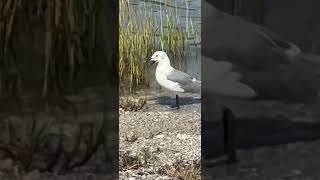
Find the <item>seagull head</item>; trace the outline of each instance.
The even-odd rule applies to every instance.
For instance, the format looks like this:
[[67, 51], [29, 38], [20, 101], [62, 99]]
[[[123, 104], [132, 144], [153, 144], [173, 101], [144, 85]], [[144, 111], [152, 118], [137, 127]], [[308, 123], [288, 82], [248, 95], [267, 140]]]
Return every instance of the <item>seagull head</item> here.
[[154, 62], [153, 63], [155, 62], [159, 64], [165, 64], [170, 65], [170, 61], [168, 55], [163, 51], [156, 51], [151, 57], [150, 62]]

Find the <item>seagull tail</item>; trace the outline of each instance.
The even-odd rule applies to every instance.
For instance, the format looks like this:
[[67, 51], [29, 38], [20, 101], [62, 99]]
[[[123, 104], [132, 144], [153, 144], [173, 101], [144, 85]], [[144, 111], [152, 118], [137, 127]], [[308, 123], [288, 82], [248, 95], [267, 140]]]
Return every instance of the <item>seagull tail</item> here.
[[198, 80], [194, 78], [192, 80], [193, 82], [201, 84], [201, 81]]

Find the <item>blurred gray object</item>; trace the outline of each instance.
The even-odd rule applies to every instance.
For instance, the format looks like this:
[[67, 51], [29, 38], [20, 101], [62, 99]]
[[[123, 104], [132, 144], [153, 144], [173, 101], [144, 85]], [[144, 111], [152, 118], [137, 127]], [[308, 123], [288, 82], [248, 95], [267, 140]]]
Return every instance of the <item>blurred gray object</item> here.
[[[206, 1], [202, 1], [203, 13], [202, 20], [202, 81], [205, 82], [202, 86], [202, 109], [204, 116], [202, 116], [204, 121], [209, 121], [217, 117], [216, 113], [213, 109], [222, 108], [222, 118], [224, 123], [226, 152], [229, 156], [230, 163], [236, 160], [235, 154], [234, 133], [235, 128], [233, 119], [242, 116], [261, 116], [267, 114], [265, 111], [273, 112], [277, 111], [283, 115], [287, 113], [286, 105], [303, 104], [313, 104], [318, 97], [319, 92], [320, 68], [319, 64], [320, 60], [319, 56], [315, 54], [303, 52], [295, 43], [291, 42], [266, 28], [246, 21], [239, 17], [227, 14], [220, 11]], [[279, 106], [260, 103], [267, 101], [276, 101], [285, 105]], [[282, 112], [279, 111], [283, 108]]]

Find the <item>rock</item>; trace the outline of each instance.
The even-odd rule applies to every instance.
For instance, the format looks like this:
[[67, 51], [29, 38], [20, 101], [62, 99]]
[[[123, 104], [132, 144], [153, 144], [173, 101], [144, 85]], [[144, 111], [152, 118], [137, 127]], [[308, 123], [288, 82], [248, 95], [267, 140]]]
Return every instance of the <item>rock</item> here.
[[186, 134], [177, 134], [177, 138], [181, 140], [183, 140], [188, 138], [190, 137]]
[[167, 176], [162, 176], [164, 177], [159, 177], [155, 179], [157, 180], [169, 180], [173, 179]]
[[131, 170], [127, 170], [126, 173], [128, 177], [131, 177], [133, 173], [133, 171]]
[[164, 137], [164, 135], [162, 134], [158, 134], [160, 135], [154, 136], [159, 139], [165, 138]]

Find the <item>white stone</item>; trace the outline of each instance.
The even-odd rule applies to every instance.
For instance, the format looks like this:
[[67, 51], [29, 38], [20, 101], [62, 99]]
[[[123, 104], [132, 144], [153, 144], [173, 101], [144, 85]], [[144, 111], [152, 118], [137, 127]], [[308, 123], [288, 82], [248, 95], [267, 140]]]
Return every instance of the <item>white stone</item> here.
[[159, 139], [165, 138], [164, 137], [164, 135], [162, 134], [160, 134], [155, 137]]
[[181, 140], [187, 139], [189, 136], [186, 134], [177, 134], [177, 138]]

